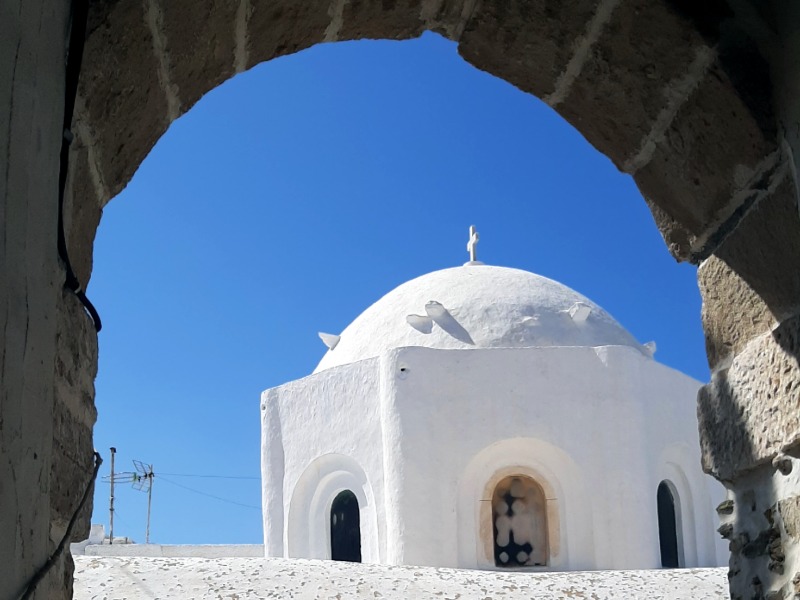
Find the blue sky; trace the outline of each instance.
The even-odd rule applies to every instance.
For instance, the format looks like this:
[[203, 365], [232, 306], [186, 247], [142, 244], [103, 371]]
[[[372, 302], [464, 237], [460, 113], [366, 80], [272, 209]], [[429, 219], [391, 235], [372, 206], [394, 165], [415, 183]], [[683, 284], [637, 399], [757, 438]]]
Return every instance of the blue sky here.
[[[377, 298], [416, 275], [465, 263], [468, 226], [475, 223], [480, 233], [479, 258], [487, 263], [526, 269], [563, 282], [603, 306], [642, 342], [657, 341], [657, 360], [704, 381], [707, 377], [695, 268], [672, 260], [634, 183], [546, 105], [461, 60], [453, 43], [430, 33], [406, 42], [366, 41], [324, 45], [253, 68], [213, 90], [165, 133], [124, 191], [106, 208], [95, 244], [95, 267], [88, 294], [102, 315], [95, 446], [108, 458], [108, 446], [117, 446], [117, 471], [130, 471], [132, 458], [155, 464], [151, 541], [165, 543], [261, 543], [259, 428], [259, 399], [262, 390], [311, 373], [325, 350], [316, 332], [338, 333]], [[119, 485], [115, 533], [144, 541], [146, 494]], [[108, 523], [108, 484], [98, 483], [93, 522]]]

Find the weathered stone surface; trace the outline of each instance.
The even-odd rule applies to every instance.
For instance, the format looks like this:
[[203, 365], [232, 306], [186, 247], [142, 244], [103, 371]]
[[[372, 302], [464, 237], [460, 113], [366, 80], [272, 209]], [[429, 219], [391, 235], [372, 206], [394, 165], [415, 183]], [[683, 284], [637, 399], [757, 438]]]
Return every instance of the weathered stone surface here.
[[140, 0], [119, 0], [113, 3], [92, 3], [93, 20], [98, 24], [87, 38], [79, 89], [79, 93], [85, 103], [85, 119], [92, 132], [93, 142], [97, 145], [101, 174], [108, 188], [109, 198], [103, 198], [103, 205], [126, 185], [138, 166], [169, 125], [166, 96], [158, 77], [159, 66], [154, 51], [153, 39], [146, 22], [145, 3]]
[[479, 4], [478, 0], [423, 0], [420, 14], [427, 28], [453, 40], [459, 40], [467, 23], [471, 20], [473, 14]]
[[236, 41], [236, 16], [241, 0], [207, 0], [184, 3], [162, 0], [161, 5], [163, 14], [164, 36], [167, 43], [166, 50], [170, 61], [172, 81], [178, 87], [181, 104], [181, 112], [187, 111], [203, 95], [233, 75]]
[[62, 290], [62, 301], [58, 306], [57, 334], [56, 341], [58, 350], [55, 366], [55, 381], [56, 403], [60, 408], [69, 412], [70, 418], [90, 427], [96, 422], [97, 414], [94, 402], [94, 380], [96, 376], [98, 352], [97, 337], [93, 322], [75, 295], [68, 291]]
[[795, 542], [800, 542], [800, 496], [791, 496], [793, 497], [783, 499], [778, 502], [778, 509], [782, 518], [785, 531]]
[[703, 302], [702, 307], [702, 319], [709, 365], [713, 369], [743, 349], [751, 339], [770, 330], [777, 322], [763, 301], [754, 290], [721, 259], [713, 256], [702, 264], [698, 270], [698, 281]]
[[584, 34], [587, 23], [594, 13], [597, 0], [574, 0], [567, 2], [556, 0], [545, 0], [537, 2], [494, 0], [481, 2], [466, 27], [460, 40], [459, 53], [469, 62], [479, 68], [505, 80], [526, 92], [543, 97], [553, 92], [556, 80], [565, 69], [575, 51], [575, 40]]
[[581, 71], [563, 105], [558, 107], [559, 112], [582, 133], [597, 148], [611, 159], [622, 170], [627, 159], [633, 158], [640, 150], [644, 139], [649, 135], [659, 115], [673, 100], [675, 82], [687, 76], [699, 50], [708, 50], [703, 38], [665, 3], [648, 0], [635, 0], [622, 3], [616, 8]]
[[73, 270], [84, 289], [88, 286], [93, 266], [93, 244], [102, 213], [101, 207], [89, 169], [89, 151], [83, 141], [76, 139], [70, 152], [70, 172], [64, 206], [64, 227], [68, 253]]
[[731, 207], [743, 201], [737, 195], [754, 185], [761, 186], [759, 171], [765, 161], [777, 148], [775, 139], [767, 136], [723, 70], [717, 64], [708, 74], [687, 100], [658, 144], [650, 162], [635, 174], [635, 179], [643, 194], [679, 224], [681, 230], [675, 232], [669, 223], [658, 223], [671, 250], [679, 259], [686, 260], [705, 246], [705, 239], [713, 234], [733, 212]]
[[[63, 535], [70, 519], [78, 508], [80, 501], [91, 478], [94, 464], [93, 449], [92, 426], [81, 422], [67, 409], [57, 403], [54, 416], [54, 457], [52, 462], [50, 496], [51, 514], [51, 525], [53, 541], [58, 542]], [[92, 503], [90, 498], [81, 511], [72, 532], [71, 541], [78, 541], [87, 537], [89, 532]]]
[[[94, 464], [92, 431], [97, 415], [94, 403], [94, 382], [97, 366], [97, 336], [91, 320], [76, 297], [71, 292], [63, 291], [58, 310], [57, 333], [57, 352], [55, 368], [55, 397], [53, 421], [53, 443], [54, 453], [51, 470], [51, 485], [50, 498], [52, 527], [56, 543], [63, 534], [72, 515], [77, 508], [91, 476]], [[88, 535], [92, 506], [91, 497], [83, 508], [72, 534], [72, 541], [84, 540]]]
[[326, 30], [331, 23], [332, 17], [329, 13], [331, 2], [327, 0], [313, 0], [301, 3], [293, 0], [278, 0], [267, 2], [252, 2], [252, 11], [250, 15], [248, 30], [249, 47], [248, 68], [256, 64], [276, 57], [294, 53], [309, 47], [324, 40]]
[[[57, 0], [4, 0], [0, 9], [0, 163], [0, 345], [0, 598], [18, 598], [22, 589], [53, 549], [50, 537], [50, 474], [52, 450], [52, 415], [56, 325], [55, 313], [62, 277], [56, 255], [59, 155], [63, 129], [65, 40], [71, 3]], [[66, 595], [59, 590], [51, 594], [43, 590], [36, 598], [58, 600]], [[61, 577], [57, 566], [54, 575]]]
[[338, 39], [380, 39], [388, 37], [392, 39], [406, 39], [420, 35], [424, 28], [421, 12], [422, 4], [419, 0], [394, 0], [389, 2], [382, 0], [350, 0], [343, 5], [341, 26], [338, 30]]
[[785, 443], [800, 433], [800, 316], [784, 322], [773, 331], [754, 339], [733, 361], [730, 368], [717, 371], [713, 376], [711, 383], [702, 388], [698, 397], [698, 413], [703, 469], [721, 480], [732, 480], [741, 472], [771, 461]]
[[[792, 577], [799, 567], [798, 542], [796, 538], [798, 510], [798, 477], [794, 474], [787, 476], [777, 471], [769, 464], [763, 464], [739, 475], [728, 487], [735, 499], [734, 518], [728, 522], [736, 527], [732, 537], [739, 542], [730, 544], [731, 554], [729, 576], [732, 598], [769, 597], [787, 591], [786, 597], [794, 597], [788, 592], [792, 587]], [[751, 595], [755, 590], [757, 580], [760, 594]]]
[[798, 209], [796, 193], [792, 177], [787, 173], [782, 183], [773, 193], [760, 200], [742, 220], [736, 230], [727, 237], [715, 254], [733, 269], [759, 296], [778, 320], [800, 313], [800, 213]]

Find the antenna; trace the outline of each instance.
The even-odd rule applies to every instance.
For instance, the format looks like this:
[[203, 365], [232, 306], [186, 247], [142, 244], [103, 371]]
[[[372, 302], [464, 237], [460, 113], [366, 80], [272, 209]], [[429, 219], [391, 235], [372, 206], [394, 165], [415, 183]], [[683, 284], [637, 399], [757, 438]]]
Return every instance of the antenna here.
[[[110, 481], [111, 485], [111, 521], [112, 541], [113, 539], [113, 490], [114, 482], [127, 483], [131, 483], [134, 489], [148, 493], [148, 502], [146, 528], [146, 539], [145, 543], [149, 544], [151, 510], [153, 481], [155, 476], [152, 464], [146, 464], [141, 461], [133, 460], [135, 472], [123, 472], [115, 473], [112, 468], [111, 475], [103, 477], [104, 481]], [[114, 456], [116, 449], [112, 448], [112, 465]]]
[[151, 507], [153, 480], [154, 479], [153, 464], [147, 465], [137, 460], [132, 460], [137, 471], [134, 475], [139, 477], [134, 480], [132, 485], [134, 489], [141, 491], [146, 491], [148, 494], [147, 518], [146, 525], [146, 539], [145, 543], [149, 545]]

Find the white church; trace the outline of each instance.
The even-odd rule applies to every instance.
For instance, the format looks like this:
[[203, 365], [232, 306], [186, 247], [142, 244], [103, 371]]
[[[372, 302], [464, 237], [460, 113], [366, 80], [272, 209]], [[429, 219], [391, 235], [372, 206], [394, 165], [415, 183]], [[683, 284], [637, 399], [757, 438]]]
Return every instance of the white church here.
[[715, 506], [724, 499], [723, 487], [701, 472], [695, 408], [699, 382], [653, 360], [655, 345], [642, 345], [599, 305], [560, 283], [526, 271], [482, 264], [475, 259], [477, 235], [472, 229], [469, 247], [471, 260], [464, 265], [423, 275], [397, 287], [364, 311], [339, 335], [319, 334], [329, 349], [311, 375], [265, 391], [261, 401], [264, 540], [266, 557], [312, 558], [383, 564], [528, 571], [616, 570], [715, 566], [727, 563], [727, 552], [716, 534]]

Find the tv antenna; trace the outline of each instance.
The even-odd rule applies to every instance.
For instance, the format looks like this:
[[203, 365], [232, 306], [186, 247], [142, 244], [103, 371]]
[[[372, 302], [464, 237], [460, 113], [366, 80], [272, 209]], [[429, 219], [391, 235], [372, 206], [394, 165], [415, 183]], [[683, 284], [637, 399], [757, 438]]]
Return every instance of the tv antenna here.
[[148, 496], [146, 530], [145, 544], [149, 544], [152, 495], [152, 491], [154, 476], [153, 465], [144, 463], [138, 460], [132, 460], [136, 471], [115, 473], [113, 470], [113, 462], [115, 449], [112, 449], [112, 471], [110, 475], [102, 477], [105, 481], [109, 481], [111, 486], [110, 509], [110, 543], [113, 543], [114, 486], [115, 482], [124, 483], [131, 483], [133, 488], [139, 491], [147, 492]]

